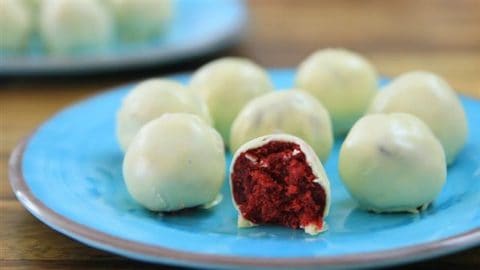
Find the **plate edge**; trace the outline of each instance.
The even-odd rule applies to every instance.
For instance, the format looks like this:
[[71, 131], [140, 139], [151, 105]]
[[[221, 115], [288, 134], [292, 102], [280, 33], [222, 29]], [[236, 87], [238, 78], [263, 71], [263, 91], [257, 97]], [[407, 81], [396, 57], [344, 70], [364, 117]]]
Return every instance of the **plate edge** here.
[[55, 230], [86, 244], [104, 250], [137, 259], [142, 256], [145, 261], [166, 262], [185, 266], [200, 265], [223, 267], [248, 266], [277, 268], [282, 267], [311, 267], [315, 266], [342, 267], [365, 267], [395, 265], [439, 256], [473, 247], [480, 244], [480, 227], [461, 234], [423, 244], [378, 252], [360, 253], [350, 255], [309, 258], [264, 258], [240, 257], [203, 254], [183, 252], [157, 246], [144, 244], [115, 237], [106, 233], [100, 232], [73, 221], [55, 212], [34, 196], [24, 179], [22, 169], [23, 156], [32, 134], [22, 140], [14, 149], [9, 160], [9, 178], [12, 189], [17, 198], [26, 209], [37, 218]]

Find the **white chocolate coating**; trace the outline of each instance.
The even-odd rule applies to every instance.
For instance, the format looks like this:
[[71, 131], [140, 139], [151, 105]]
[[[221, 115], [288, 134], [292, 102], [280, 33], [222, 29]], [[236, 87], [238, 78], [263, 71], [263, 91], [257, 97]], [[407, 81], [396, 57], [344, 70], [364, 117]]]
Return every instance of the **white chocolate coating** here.
[[216, 60], [207, 64], [194, 73], [190, 84], [195, 91], [197, 91], [207, 104], [216, 128], [222, 136], [227, 145], [230, 140], [230, 131], [231, 125], [237, 115], [246, 103], [254, 98], [269, 92], [273, 91], [273, 86], [266, 72], [261, 67], [246, 59], [228, 57]]
[[248, 141], [257, 137], [274, 133], [287, 133], [298, 137], [304, 140], [312, 147], [323, 162], [327, 160], [333, 145], [333, 135], [330, 118], [328, 112], [321, 103], [308, 93], [298, 90], [289, 90], [285, 91], [277, 91], [263, 95], [252, 100], [246, 105], [238, 115], [232, 125], [231, 131], [230, 144], [232, 152], [236, 150], [243, 144]]
[[28, 10], [20, 0], [0, 0], [0, 50], [4, 50], [13, 52], [22, 50], [27, 46], [32, 26], [32, 22], [30, 14]]
[[41, 8], [44, 2], [49, 0], [23, 0], [23, 2], [27, 8], [30, 14], [32, 23], [32, 32], [38, 32], [39, 28], [40, 21], [39, 20]]
[[[323, 215], [323, 219], [328, 215], [330, 206], [330, 183], [322, 164], [315, 152], [305, 141], [295, 136], [287, 134], [271, 134], [264, 136], [255, 138], [242, 145], [234, 154], [232, 160], [229, 171], [230, 187], [233, 187], [233, 180], [231, 176], [232, 175], [234, 166], [237, 159], [241, 154], [251, 149], [257, 148], [267, 144], [272, 141], [288, 142], [297, 144], [306, 157], [306, 161], [312, 170], [312, 172], [316, 178], [313, 181], [321, 186], [325, 193], [325, 207]], [[241, 212], [233, 197], [233, 190], [230, 189], [233, 204], [238, 213], [238, 218], [237, 223], [239, 227], [249, 227], [257, 225], [243, 217]], [[312, 235], [317, 234], [327, 229], [325, 221], [321, 229], [314, 225], [309, 225], [304, 228], [305, 232]]]
[[458, 97], [448, 84], [441, 78], [433, 73], [421, 71], [412, 71], [404, 74], [395, 79], [381, 91], [377, 95], [372, 102], [369, 111], [371, 113], [379, 113], [402, 112], [413, 114], [425, 122], [430, 128], [440, 141], [446, 154], [447, 163], [451, 164], [466, 142], [468, 130], [465, 113]]
[[110, 43], [113, 33], [113, 23], [110, 15], [103, 5], [94, 0], [45, 0], [41, 9], [40, 20], [40, 33], [46, 48], [52, 53], [59, 55], [98, 52], [106, 49]]
[[309, 92], [314, 96], [326, 107], [330, 114], [335, 135], [341, 135], [347, 132], [355, 122], [363, 115], [375, 94], [377, 90], [377, 74], [373, 66], [364, 58], [356, 53], [341, 49], [324, 49], [316, 52], [309, 56], [305, 61], [300, 64], [296, 78], [296, 86], [299, 88]]
[[122, 40], [129, 41], [144, 41], [158, 36], [163, 32], [164, 32], [173, 14], [174, 5], [171, 0], [107, 0], [107, 4], [114, 15], [117, 25], [117, 29]]
[[33, 21], [37, 22], [35, 20], [39, 13], [42, 5], [44, 1], [48, 1], [46, 0], [21, 0], [30, 13], [33, 18], [35, 18]]
[[135, 200], [147, 208], [154, 211], [172, 211], [209, 203], [215, 200], [223, 183], [225, 175], [225, 159], [223, 142], [216, 130], [211, 127], [196, 115], [185, 113], [175, 113], [171, 114], [165, 114], [145, 125], [138, 133], [125, 155], [123, 166], [123, 174], [128, 191]]
[[440, 143], [425, 123], [413, 115], [402, 113], [393, 113], [391, 114], [375, 114], [364, 116], [352, 127], [341, 148], [339, 159], [339, 171], [343, 182], [354, 199], [359, 203], [360, 207], [377, 212], [396, 212], [400, 211], [417, 212], [419, 207], [423, 209], [437, 197], [446, 181], [446, 167], [445, 156]]
[[203, 101], [181, 84], [173, 81], [162, 79], [149, 79], [138, 84], [124, 99], [122, 105], [117, 114], [117, 134], [118, 140], [124, 152], [140, 128], [148, 122], [159, 117], [165, 113], [183, 112], [196, 114], [202, 118], [206, 123], [211, 124], [211, 119], [209, 115], [207, 106]]

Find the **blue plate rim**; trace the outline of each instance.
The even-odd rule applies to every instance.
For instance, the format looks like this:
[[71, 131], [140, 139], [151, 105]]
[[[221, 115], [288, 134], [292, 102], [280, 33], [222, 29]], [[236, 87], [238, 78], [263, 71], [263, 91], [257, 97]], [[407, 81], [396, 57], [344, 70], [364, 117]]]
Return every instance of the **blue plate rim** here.
[[[19, 142], [12, 152], [8, 163], [10, 185], [19, 202], [35, 217], [56, 231], [85, 244], [106, 251], [138, 260], [161, 263], [168, 263], [183, 266], [189, 266], [240, 267], [245, 266], [258, 267], [368, 267], [391, 266], [435, 257], [463, 250], [480, 244], [480, 228], [473, 229], [453, 236], [417, 245], [375, 252], [359, 253], [349, 255], [329, 256], [323, 256], [308, 258], [268, 258], [242, 257], [215, 255], [180, 251], [155, 245], [144, 244], [112, 236], [76, 222], [56, 212], [47, 206], [33, 194], [24, 178], [22, 164], [24, 154], [30, 140], [36, 133], [37, 128], [27, 136]], [[129, 83], [114, 87], [109, 90], [99, 92], [66, 107], [62, 111], [92, 98], [133, 84]], [[187, 75], [189, 73], [178, 73], [166, 77], [175, 77]], [[57, 113], [48, 119], [43, 123], [50, 121]], [[268, 69], [280, 71], [285, 69]], [[464, 95], [468, 100], [473, 98]]]

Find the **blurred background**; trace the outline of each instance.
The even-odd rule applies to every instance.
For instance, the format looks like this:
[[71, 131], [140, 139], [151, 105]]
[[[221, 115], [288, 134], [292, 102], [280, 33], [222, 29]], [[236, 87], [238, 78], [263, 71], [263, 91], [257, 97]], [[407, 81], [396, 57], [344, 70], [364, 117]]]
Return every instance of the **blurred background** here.
[[[0, 236], [0, 266], [12, 269], [77, 269], [114, 267], [136, 269], [140, 264], [86, 247], [51, 230], [35, 219], [20, 206], [9, 186], [7, 176], [7, 161], [10, 153], [19, 140], [33, 131], [35, 127], [62, 108], [81, 99], [118, 85], [151, 77], [191, 71], [214, 58], [231, 55], [249, 58], [266, 67], [296, 67], [304, 58], [317, 49], [328, 47], [342, 47], [359, 52], [370, 60], [383, 75], [395, 76], [406, 71], [421, 69], [432, 71], [442, 76], [460, 93], [480, 99], [480, 0], [415, 0], [393, 1], [371, 0], [357, 1], [275, 0], [250, 0], [245, 2], [247, 9], [247, 21], [242, 32], [237, 33], [229, 46], [193, 58], [170, 61], [168, 65], [151, 63], [145, 68], [136, 67], [120, 71], [104, 71], [94, 74], [44, 75], [1, 75], [0, 80], [0, 211], [1, 215]], [[405, 267], [409, 269], [429, 268], [446, 269], [457, 267], [464, 269], [473, 269], [480, 264], [480, 248]]]

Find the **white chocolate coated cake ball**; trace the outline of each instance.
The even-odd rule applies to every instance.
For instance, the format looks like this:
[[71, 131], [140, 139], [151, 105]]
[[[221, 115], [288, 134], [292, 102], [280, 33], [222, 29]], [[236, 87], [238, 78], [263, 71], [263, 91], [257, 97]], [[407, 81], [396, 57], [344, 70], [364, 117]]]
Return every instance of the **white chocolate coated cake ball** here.
[[339, 159], [339, 170], [341, 178], [351, 195], [359, 204], [361, 208], [378, 212], [399, 212], [403, 211], [414, 212], [425, 209], [439, 194], [446, 180], [446, 165], [444, 152], [440, 143], [425, 123], [413, 115], [402, 113], [394, 113], [390, 114], [375, 114], [364, 116], [352, 127], [341, 148]]
[[110, 42], [113, 34], [112, 30], [113, 26], [111, 16], [102, 4], [94, 0], [46, 0], [41, 8], [40, 23], [40, 33], [47, 50], [54, 54], [62, 55], [69, 54], [78, 54], [98, 52], [106, 49]]
[[360, 55], [356, 53], [342, 49], [324, 49], [316, 52], [309, 56], [305, 61], [300, 64], [296, 78], [296, 86], [311, 93], [315, 97], [322, 102], [329, 112], [331, 117], [335, 135], [341, 135], [346, 133], [356, 121], [364, 114], [377, 91], [377, 74], [373, 66], [364, 58]]
[[266, 72], [260, 67], [254, 63], [246, 59], [229, 57], [216, 60], [207, 64], [194, 73], [190, 84], [193, 89], [197, 91], [207, 104], [214, 122], [215, 127], [221, 134], [226, 144], [229, 143], [231, 125], [237, 115], [246, 103], [254, 98], [269, 92], [273, 91], [273, 86]]
[[440, 141], [446, 154], [447, 163], [451, 164], [466, 142], [468, 130], [466, 116], [464, 110], [458, 97], [449, 85], [441, 78], [433, 73], [421, 71], [412, 71], [399, 76], [379, 92], [372, 102], [369, 112], [376, 113], [403, 112], [413, 114], [425, 122], [430, 128]]
[[44, 1], [48, 1], [46, 0], [23, 0], [23, 2], [28, 9], [32, 15], [32, 17], [37, 17], [38, 13], [40, 12], [41, 6], [42, 5]]
[[155, 211], [172, 211], [207, 204], [215, 200], [223, 183], [225, 175], [225, 159], [223, 142], [217, 131], [196, 115], [185, 113], [176, 113], [172, 114], [165, 114], [142, 127], [126, 153], [123, 165], [123, 174], [128, 191], [134, 199], [148, 209]]
[[277, 91], [263, 95], [252, 100], [244, 107], [235, 120], [232, 125], [230, 146], [232, 151], [236, 151], [241, 145], [254, 138], [274, 133], [287, 133], [298, 137], [304, 140], [312, 147], [323, 162], [327, 160], [333, 145], [333, 135], [330, 118], [328, 112], [321, 103], [308, 93], [298, 90], [289, 90], [285, 91]]
[[314, 235], [326, 230], [324, 219], [328, 215], [330, 204], [330, 187], [328, 178], [321, 163], [313, 149], [305, 142], [299, 138], [288, 134], [272, 134], [256, 138], [244, 144], [235, 152], [230, 169], [230, 184], [233, 203], [238, 212], [238, 227], [249, 227], [254, 225], [269, 224], [280, 225], [296, 229], [301, 227], [306, 233]]
[[131, 90], [124, 99], [122, 105], [117, 114], [117, 136], [120, 144], [124, 151], [128, 148], [130, 142], [143, 125], [152, 120], [159, 117], [165, 113], [185, 112], [195, 114], [201, 117], [207, 124], [211, 124], [211, 120], [205, 103], [193, 93], [179, 83], [164, 79], [150, 79], [140, 83]]
[[29, 41], [32, 25], [30, 14], [28, 10], [20, 0], [0, 0], [0, 50], [3, 50], [12, 52], [19, 51], [26, 48]]
[[107, 3], [115, 17], [120, 38], [126, 41], [144, 41], [158, 36], [165, 31], [173, 13], [174, 5], [171, 0], [107, 0]]

